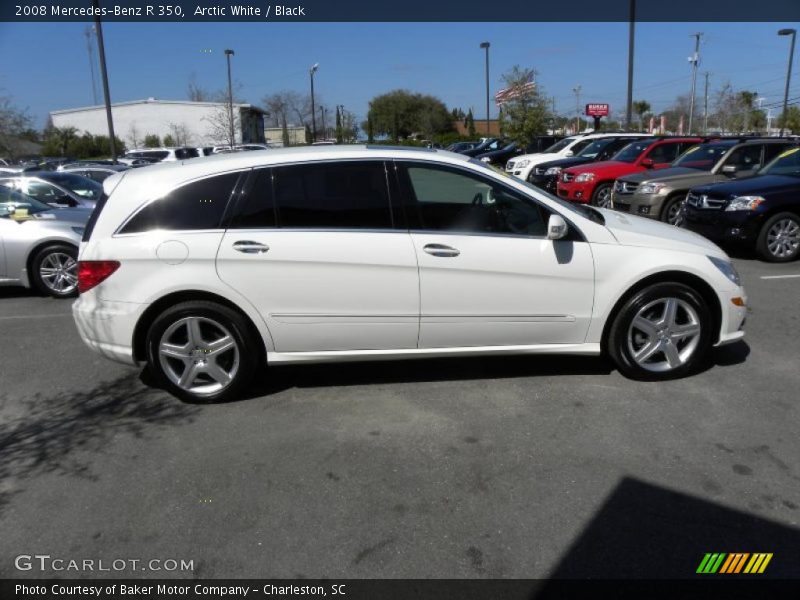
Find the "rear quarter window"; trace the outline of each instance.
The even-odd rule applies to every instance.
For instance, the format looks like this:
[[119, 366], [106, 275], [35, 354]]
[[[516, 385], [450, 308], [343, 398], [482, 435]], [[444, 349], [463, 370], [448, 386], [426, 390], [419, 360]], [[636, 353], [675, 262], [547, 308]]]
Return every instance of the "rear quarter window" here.
[[140, 233], [155, 230], [210, 230], [219, 229], [229, 200], [240, 175], [238, 172], [214, 176], [180, 186], [162, 197], [148, 204], [124, 224], [118, 233]]

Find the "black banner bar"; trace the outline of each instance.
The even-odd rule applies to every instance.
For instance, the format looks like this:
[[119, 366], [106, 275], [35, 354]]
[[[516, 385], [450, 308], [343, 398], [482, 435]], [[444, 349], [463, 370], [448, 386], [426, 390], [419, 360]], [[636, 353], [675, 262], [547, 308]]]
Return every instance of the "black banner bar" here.
[[[569, 2], [531, 1], [512, 2], [501, 6], [484, 0], [404, 0], [400, 2], [385, 2], [373, 0], [286, 0], [280, 4], [269, 0], [216, 1], [210, 0], [101, 0], [101, 19], [112, 22], [216, 22], [221, 21], [246, 22], [560, 22], [628, 21], [630, 0], [573, 0]], [[637, 0], [636, 20], [642, 22], [800, 22], [800, 0], [761, 0], [757, 3], [725, 0], [673, 0], [666, 2], [651, 0]], [[0, 21], [17, 22], [51, 22], [90, 21], [95, 17], [91, 0], [3, 0], [0, 4]]]

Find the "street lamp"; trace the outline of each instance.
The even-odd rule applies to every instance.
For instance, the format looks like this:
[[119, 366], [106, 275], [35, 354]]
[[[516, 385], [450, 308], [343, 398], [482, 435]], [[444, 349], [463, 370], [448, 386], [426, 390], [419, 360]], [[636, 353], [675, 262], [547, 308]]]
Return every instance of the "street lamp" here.
[[316, 129], [315, 105], [314, 103], [314, 75], [317, 70], [319, 66], [316, 62], [310, 69], [310, 79], [311, 101], [312, 130], [312, 143], [317, 139]]
[[487, 41], [480, 44], [480, 48], [485, 49], [485, 68], [486, 90], [486, 138], [490, 137], [490, 95], [489, 72], [489, 54], [490, 42]]
[[796, 29], [787, 28], [778, 31], [778, 35], [782, 36], [791, 35], [791, 40], [789, 58], [783, 106], [783, 116], [779, 136], [783, 136], [785, 126], [787, 119], [788, 99], [792, 66], [796, 35]]
[[231, 148], [233, 148], [235, 141], [233, 110], [232, 82], [231, 75], [231, 65], [230, 58], [236, 53], [231, 49], [225, 49], [224, 52], [227, 62], [228, 88], [229, 121], [230, 139]]

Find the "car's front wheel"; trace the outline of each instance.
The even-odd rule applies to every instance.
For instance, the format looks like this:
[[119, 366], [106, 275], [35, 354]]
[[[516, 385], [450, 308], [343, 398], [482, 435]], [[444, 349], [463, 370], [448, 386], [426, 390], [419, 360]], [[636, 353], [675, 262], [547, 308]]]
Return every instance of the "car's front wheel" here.
[[185, 401], [199, 403], [223, 402], [236, 398], [252, 380], [262, 356], [259, 345], [245, 318], [234, 310], [214, 302], [202, 301], [188, 301], [176, 305], [166, 310], [157, 317], [149, 328], [146, 341], [148, 365], [165, 389]]
[[707, 354], [712, 341], [712, 315], [698, 293], [690, 287], [679, 283], [658, 283], [644, 288], [628, 299], [616, 314], [608, 335], [607, 348], [609, 354], [623, 374], [634, 379], [655, 380], [675, 378], [691, 373], [701, 364]]
[[787, 262], [797, 259], [800, 254], [800, 217], [794, 213], [784, 212], [772, 216], [762, 227], [756, 242], [756, 249], [759, 255], [764, 259], [771, 262]]
[[666, 199], [662, 208], [660, 217], [661, 221], [677, 226], [681, 225], [683, 220], [682, 213], [683, 203], [686, 196], [676, 195]]
[[58, 298], [64, 298], [75, 296], [78, 291], [77, 264], [78, 248], [67, 244], [55, 244], [41, 249], [31, 261], [31, 280], [34, 287], [43, 294]]
[[609, 183], [606, 183], [598, 185], [591, 198], [591, 204], [600, 208], [611, 208], [612, 204], [612, 184]]

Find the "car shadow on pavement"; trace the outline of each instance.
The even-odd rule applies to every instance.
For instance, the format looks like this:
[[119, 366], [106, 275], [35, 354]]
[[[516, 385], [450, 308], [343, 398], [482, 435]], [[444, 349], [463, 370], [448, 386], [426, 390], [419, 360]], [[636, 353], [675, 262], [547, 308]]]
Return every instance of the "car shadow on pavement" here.
[[199, 408], [177, 402], [159, 391], [140, 385], [136, 372], [122, 377], [101, 383], [87, 391], [38, 393], [21, 399], [0, 395], [0, 409], [11, 414], [10, 418], [0, 421], [0, 514], [25, 479], [41, 474], [56, 473], [90, 479], [95, 477], [90, 466], [91, 455], [106, 451], [111, 439], [121, 433], [143, 438], [150, 435], [154, 427], [170, 427], [191, 422]]
[[[712, 574], [696, 574], [706, 553], [773, 553], [772, 557], [763, 574], [754, 576], [764, 579], [798, 578], [800, 559], [800, 530], [745, 512], [720, 505], [711, 501], [633, 478], [625, 477], [619, 482], [568, 549], [550, 574], [550, 582], [534, 596], [535, 600], [568, 596], [554, 593], [560, 588], [559, 580], [656, 580], [678, 580], [719, 577]], [[741, 584], [752, 577], [741, 573], [732, 575]], [[768, 589], [762, 589], [762, 594], [749, 597], [769, 597]], [[675, 597], [689, 597], [676, 591]]]
[[[35, 290], [22, 287], [0, 287], [0, 299], [13, 298], [43, 298], [44, 296]], [[62, 299], [56, 299], [60, 301]]]

